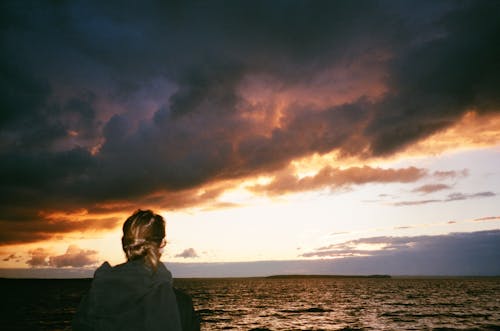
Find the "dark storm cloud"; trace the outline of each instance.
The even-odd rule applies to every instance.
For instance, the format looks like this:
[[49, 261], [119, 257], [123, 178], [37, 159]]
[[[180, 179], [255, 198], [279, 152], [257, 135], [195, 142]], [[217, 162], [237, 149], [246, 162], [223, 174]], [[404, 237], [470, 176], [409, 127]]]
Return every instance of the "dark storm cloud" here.
[[[205, 184], [279, 169], [287, 165], [293, 158], [338, 150], [343, 155], [371, 156], [391, 154], [457, 121], [466, 110], [474, 109], [480, 113], [498, 111], [500, 104], [498, 94], [500, 71], [498, 65], [499, 3], [491, 1], [449, 3], [423, 2], [411, 7], [391, 2], [360, 1], [226, 2], [178, 2], [146, 1], [139, 3], [76, 1], [4, 1], [1, 5], [0, 103], [1, 219], [11, 230], [0, 242], [16, 242], [50, 236], [50, 224], [45, 232], [38, 231], [48, 222], [38, 214], [42, 210], [70, 210], [84, 207], [92, 209], [99, 203], [140, 201], [156, 192], [185, 192]], [[369, 68], [380, 68], [387, 92], [376, 98], [351, 86], [349, 75], [330, 77], [318, 85], [335, 86], [337, 80], [347, 79], [347, 92], [355, 94], [350, 100], [325, 105], [296, 102], [285, 105], [278, 123], [264, 130], [269, 121], [248, 120], [271, 110], [272, 101], [259, 108], [241, 90], [250, 77], [268, 77], [277, 91], [310, 86], [327, 70], [342, 68], [348, 72], [356, 67], [363, 72]], [[200, 201], [200, 196], [180, 198], [182, 206]], [[348, 94], [333, 89], [317, 96]]]
[[91, 217], [87, 217], [80, 220], [74, 220], [71, 216], [55, 219], [49, 216], [37, 214], [25, 217], [25, 219], [5, 220], [0, 221], [0, 225], [2, 229], [0, 236], [0, 242], [4, 244], [14, 244], [26, 242], [33, 242], [50, 239], [54, 237], [68, 232], [79, 231], [99, 231], [113, 229], [124, 220], [112, 217], [95, 219]]
[[493, 40], [500, 30], [499, 15], [500, 3], [494, 1], [462, 2], [459, 7], [434, 20], [435, 31], [426, 36], [427, 40], [414, 39], [411, 44], [395, 57], [392, 62], [389, 83], [393, 92], [376, 106], [375, 120], [365, 130], [372, 140], [372, 151], [376, 154], [391, 153], [409, 144], [453, 123], [468, 109], [475, 109], [481, 113], [498, 111], [500, 99], [497, 92], [500, 83], [500, 79], [497, 73], [500, 68], [497, 59], [500, 55], [500, 45]]

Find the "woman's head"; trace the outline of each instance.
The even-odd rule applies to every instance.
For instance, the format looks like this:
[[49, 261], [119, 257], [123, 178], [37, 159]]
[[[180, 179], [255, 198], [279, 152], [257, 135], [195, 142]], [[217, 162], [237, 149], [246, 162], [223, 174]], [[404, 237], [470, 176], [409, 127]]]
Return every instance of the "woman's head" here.
[[146, 264], [150, 266], [154, 270], [156, 270], [161, 255], [160, 250], [165, 244], [165, 222], [162, 216], [156, 214], [149, 210], [137, 210], [127, 219], [123, 225], [123, 229], [122, 246], [128, 261], [143, 258]]

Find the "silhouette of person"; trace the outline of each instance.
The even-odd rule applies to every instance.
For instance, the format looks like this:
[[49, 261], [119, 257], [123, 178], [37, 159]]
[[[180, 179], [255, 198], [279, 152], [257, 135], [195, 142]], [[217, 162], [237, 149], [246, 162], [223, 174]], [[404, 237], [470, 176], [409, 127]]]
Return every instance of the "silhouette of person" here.
[[137, 210], [127, 219], [123, 225], [122, 247], [127, 258], [127, 262], [114, 267], [110, 266], [108, 262], [104, 262], [95, 272], [91, 286], [87, 294], [83, 297], [73, 321], [73, 330], [77, 331], [98, 330], [110, 331], [115, 330], [147, 330], [178, 331], [183, 330], [196, 331], [200, 329], [200, 321], [194, 310], [191, 298], [185, 293], [180, 290], [174, 290], [172, 283], [172, 275], [160, 261], [162, 250], [166, 244], [165, 237], [165, 222], [163, 218], [149, 210]]

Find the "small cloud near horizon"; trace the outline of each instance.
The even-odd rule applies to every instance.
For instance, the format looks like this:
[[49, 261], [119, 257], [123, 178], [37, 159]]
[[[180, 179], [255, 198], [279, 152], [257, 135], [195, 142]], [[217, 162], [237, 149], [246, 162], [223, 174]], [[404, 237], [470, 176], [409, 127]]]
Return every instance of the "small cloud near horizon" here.
[[59, 268], [64, 267], [71, 267], [75, 268], [96, 265], [99, 260], [98, 257], [98, 252], [95, 250], [86, 250], [81, 248], [76, 245], [69, 245], [65, 253], [60, 255], [51, 256], [51, 252], [44, 248], [37, 248], [28, 252], [31, 258], [25, 263], [32, 267], [55, 267]]
[[456, 201], [472, 199], [477, 198], [484, 198], [495, 197], [497, 194], [488, 190], [487, 192], [480, 192], [471, 194], [455, 193], [449, 194], [446, 198], [442, 199], [415, 200], [403, 201], [392, 203], [393, 206], [405, 206], [420, 205], [432, 203], [437, 203], [441, 202], [443, 203]]
[[30, 259], [26, 261], [26, 265], [27, 264], [32, 267], [35, 267], [48, 266], [48, 264], [47, 257], [48, 259], [50, 253], [47, 249], [43, 248], [37, 248], [32, 250], [31, 249], [28, 253], [31, 257]]
[[461, 178], [469, 176], [469, 171], [468, 169], [464, 169], [460, 171], [435, 171], [433, 174], [433, 176], [440, 179], [457, 178]]
[[49, 265], [56, 267], [81, 267], [95, 265], [99, 261], [98, 254], [97, 250], [87, 250], [80, 248], [75, 245], [70, 245], [67, 249], [66, 253], [61, 255], [49, 257]]
[[474, 219], [473, 221], [475, 222], [492, 221], [498, 221], [500, 220], [500, 216], [489, 216], [487, 217], [483, 217]]
[[19, 256], [15, 253], [13, 253], [9, 255], [4, 258], [3, 261], [7, 262], [8, 261], [15, 260], [17, 263], [21, 257], [22, 256]]
[[190, 258], [195, 258], [199, 257], [194, 248], [187, 248], [182, 252], [174, 256], [176, 257], [185, 258], [185, 259]]
[[420, 186], [412, 190], [412, 192], [422, 193], [423, 194], [427, 194], [443, 190], [446, 190], [451, 188], [451, 186], [444, 184], [425, 184], [427, 185]]

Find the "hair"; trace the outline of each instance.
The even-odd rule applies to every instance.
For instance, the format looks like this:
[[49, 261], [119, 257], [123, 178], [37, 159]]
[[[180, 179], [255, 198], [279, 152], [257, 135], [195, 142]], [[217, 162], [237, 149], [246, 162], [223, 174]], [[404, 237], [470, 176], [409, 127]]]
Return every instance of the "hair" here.
[[160, 254], [159, 249], [163, 239], [165, 238], [165, 222], [162, 216], [156, 214], [150, 210], [142, 210], [138, 209], [128, 218], [123, 225], [122, 247], [126, 255], [128, 261], [140, 259], [144, 259], [144, 263], [156, 272], [159, 262]]

